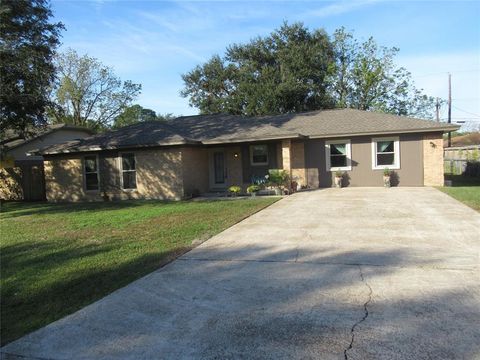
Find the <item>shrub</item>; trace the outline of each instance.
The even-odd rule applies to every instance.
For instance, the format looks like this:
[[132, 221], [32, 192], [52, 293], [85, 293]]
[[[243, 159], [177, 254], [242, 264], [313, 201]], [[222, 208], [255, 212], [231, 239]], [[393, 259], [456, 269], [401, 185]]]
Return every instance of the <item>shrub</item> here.
[[287, 171], [278, 169], [270, 169], [269, 172], [268, 177], [269, 185], [277, 187], [286, 186], [288, 186], [289, 178]]
[[253, 184], [247, 187], [247, 193], [255, 193], [259, 191], [260, 190], [260, 186]]
[[464, 171], [464, 175], [474, 177], [480, 177], [480, 162], [478, 161], [467, 161], [467, 163]]
[[232, 186], [230, 186], [228, 190], [231, 194], [235, 196], [239, 194], [241, 191], [241, 187], [234, 185]]
[[386, 176], [390, 176], [391, 174], [391, 172], [389, 168], [385, 168], [383, 171], [383, 175]]
[[344, 172], [339, 170], [335, 171], [335, 177], [339, 177], [339, 178], [344, 176]]

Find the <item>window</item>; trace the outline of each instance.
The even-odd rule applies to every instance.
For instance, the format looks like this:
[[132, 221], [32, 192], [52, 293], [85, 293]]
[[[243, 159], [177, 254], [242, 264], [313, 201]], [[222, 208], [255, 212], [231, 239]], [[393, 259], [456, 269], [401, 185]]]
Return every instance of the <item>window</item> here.
[[132, 153], [125, 153], [121, 155], [121, 163], [122, 189], [137, 189], [136, 180], [136, 166], [135, 155]]
[[88, 191], [92, 191], [99, 190], [99, 184], [98, 161], [98, 157], [95, 155], [91, 156], [84, 156], [84, 169], [85, 189]]
[[251, 165], [268, 165], [269, 161], [268, 156], [268, 146], [266, 145], [251, 145], [250, 148], [250, 153]]
[[399, 137], [391, 137], [389, 138], [380, 138], [372, 139], [372, 168], [375, 169], [400, 169]]
[[351, 144], [350, 140], [336, 140], [332, 141], [326, 141], [326, 165], [327, 171], [347, 170], [351, 170]]

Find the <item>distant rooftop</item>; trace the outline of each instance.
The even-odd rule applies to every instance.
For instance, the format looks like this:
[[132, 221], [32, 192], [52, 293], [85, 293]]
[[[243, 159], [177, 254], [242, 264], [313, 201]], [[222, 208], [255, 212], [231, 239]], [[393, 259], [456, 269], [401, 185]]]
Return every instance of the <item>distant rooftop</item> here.
[[51, 133], [57, 131], [61, 129], [68, 130], [80, 130], [91, 134], [95, 133], [92, 130], [82, 127], [75, 126], [61, 123], [62, 124], [52, 124], [40, 127], [33, 128], [31, 131], [29, 131], [24, 135], [14, 130], [9, 129], [3, 134], [0, 140], [0, 146], [4, 147], [5, 149], [10, 150], [17, 147]]

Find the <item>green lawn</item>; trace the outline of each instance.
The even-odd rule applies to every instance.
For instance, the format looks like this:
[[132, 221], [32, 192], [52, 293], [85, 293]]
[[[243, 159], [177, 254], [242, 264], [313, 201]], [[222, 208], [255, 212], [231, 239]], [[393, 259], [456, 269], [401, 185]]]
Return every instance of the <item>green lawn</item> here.
[[480, 178], [462, 176], [460, 175], [446, 175], [445, 178], [452, 181], [452, 187], [439, 187], [438, 189], [478, 211], [480, 211]]
[[1, 293], [1, 342], [4, 344], [75, 311], [154, 270], [191, 248], [193, 240], [203, 240], [227, 228], [255, 212], [275, 202], [279, 198], [258, 198], [229, 201], [188, 201], [178, 202], [140, 201], [70, 204], [28, 203], [6, 203], [2, 205], [0, 217], [1, 243], [0, 247]]

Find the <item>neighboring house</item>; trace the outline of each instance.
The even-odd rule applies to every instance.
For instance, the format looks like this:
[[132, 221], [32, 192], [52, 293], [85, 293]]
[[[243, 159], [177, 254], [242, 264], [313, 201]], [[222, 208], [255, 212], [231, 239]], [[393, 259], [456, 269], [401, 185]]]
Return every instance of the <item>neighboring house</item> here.
[[136, 198], [145, 199], [180, 199], [211, 191], [223, 191], [231, 185], [247, 186], [258, 178], [263, 178], [269, 169], [279, 168], [287, 170], [295, 181], [306, 188], [331, 187], [335, 170], [345, 171], [345, 186], [383, 186], [383, 168], [389, 168], [395, 172], [396, 184], [400, 186], [428, 186], [443, 185], [443, 132], [457, 130], [459, 126], [385, 114], [348, 109], [341, 109], [251, 118], [229, 115], [205, 115], [181, 117], [167, 122], [156, 121], [140, 123], [78, 141], [57, 145], [44, 150], [47, 199], [53, 201], [75, 201]]
[[0, 143], [2, 158], [0, 170], [0, 198], [6, 200], [45, 200], [45, 190], [43, 168], [43, 157], [39, 155], [28, 155], [32, 151], [39, 151], [50, 146], [68, 141], [81, 139], [93, 135], [92, 131], [88, 129], [64, 124], [58, 124], [54, 125], [48, 125], [42, 128], [36, 129], [26, 136], [22, 136], [14, 132], [8, 132], [3, 135]]

